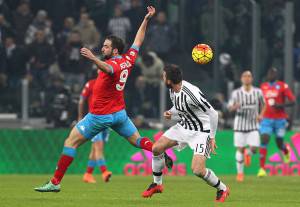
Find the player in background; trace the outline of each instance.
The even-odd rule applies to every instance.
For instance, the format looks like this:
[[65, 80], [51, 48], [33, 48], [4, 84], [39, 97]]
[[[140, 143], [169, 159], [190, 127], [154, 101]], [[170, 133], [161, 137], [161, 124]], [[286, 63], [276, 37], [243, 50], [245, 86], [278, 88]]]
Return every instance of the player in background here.
[[[35, 188], [35, 191], [42, 192], [59, 192], [61, 188], [60, 185], [62, 179], [68, 168], [71, 164], [76, 154], [76, 149], [81, 145], [95, 136], [100, 132], [108, 128], [111, 128], [133, 145], [152, 152], [152, 141], [146, 137], [141, 137], [137, 129], [128, 116], [125, 109], [124, 90], [128, 76], [132, 69], [137, 57], [139, 48], [143, 43], [148, 22], [155, 13], [155, 8], [151, 6], [147, 8], [148, 12], [139, 28], [132, 46], [126, 53], [122, 55], [124, 44], [123, 40], [115, 36], [110, 36], [106, 37], [102, 47], [102, 51], [105, 61], [98, 59], [88, 48], [81, 48], [81, 54], [92, 61], [100, 71], [93, 88], [93, 95], [91, 109], [89, 113], [72, 129], [68, 137], [65, 141], [63, 151], [53, 176], [49, 182], [39, 187]], [[172, 161], [167, 155], [165, 161], [168, 167], [172, 167]]]
[[153, 148], [152, 168], [154, 181], [142, 195], [144, 197], [150, 197], [156, 193], [162, 193], [163, 189], [162, 180], [162, 171], [164, 167], [164, 152], [169, 148], [177, 146], [180, 150], [188, 144], [194, 153], [192, 160], [192, 170], [195, 175], [205, 181], [209, 185], [217, 189], [216, 202], [224, 202], [229, 195], [229, 188], [222, 182], [220, 180], [211, 169], [206, 168], [206, 159], [210, 157], [210, 152], [215, 153], [216, 146], [215, 139], [218, 121], [218, 114], [214, 109], [207, 101], [199, 88], [183, 80], [181, 71], [179, 67], [175, 65], [168, 65], [164, 68], [163, 77], [164, 82], [169, 89], [173, 107], [164, 113], [164, 117], [168, 120], [180, 116], [180, 121], [165, 132], [159, 140], [154, 143]]
[[[257, 149], [260, 145], [260, 138], [258, 130], [258, 123], [262, 118], [262, 114], [264, 113], [265, 107], [263, 95], [261, 90], [257, 88], [252, 85], [253, 81], [253, 77], [251, 71], [244, 71], [241, 76], [241, 80], [242, 86], [232, 92], [231, 98], [228, 105], [229, 111], [235, 112], [234, 125], [234, 145], [236, 148], [236, 156], [237, 175], [236, 180], [240, 182], [244, 181], [244, 164], [249, 167], [251, 160], [251, 155], [256, 153]], [[249, 149], [245, 148], [249, 145]]]
[[267, 74], [267, 82], [261, 84], [261, 89], [263, 93], [265, 99], [266, 105], [266, 109], [263, 115], [263, 118], [260, 124], [261, 143], [260, 154], [260, 168], [258, 172], [258, 177], [263, 177], [267, 175], [265, 169], [265, 165], [267, 154], [267, 147], [271, 135], [275, 133], [277, 147], [282, 151], [284, 163], [290, 163], [290, 146], [284, 143], [284, 137], [287, 124], [287, 120], [286, 120], [288, 116], [284, 109], [287, 107], [292, 107], [295, 103], [295, 97], [287, 84], [282, 81], [277, 80], [278, 72], [276, 68], [270, 68]]
[[[102, 173], [102, 178], [104, 182], [108, 182], [112, 174], [113, 173], [107, 170], [106, 162], [104, 156], [104, 143], [108, 140], [109, 134], [110, 133], [108, 128], [99, 133], [94, 137], [93, 137], [91, 141], [92, 141], [91, 151], [90, 151], [88, 164], [86, 172], [83, 177], [83, 181], [89, 183], [96, 183], [96, 181], [92, 174], [94, 170], [95, 167], [97, 166]], [[92, 99], [93, 89], [96, 79], [96, 78], [98, 74], [96, 69], [92, 72], [95, 73], [93, 79], [89, 80], [85, 85], [81, 93], [79, 102], [78, 107], [78, 122], [83, 119], [83, 118], [86, 113], [86, 107], [88, 104], [88, 110], [90, 111], [92, 106], [91, 103], [92, 103]]]

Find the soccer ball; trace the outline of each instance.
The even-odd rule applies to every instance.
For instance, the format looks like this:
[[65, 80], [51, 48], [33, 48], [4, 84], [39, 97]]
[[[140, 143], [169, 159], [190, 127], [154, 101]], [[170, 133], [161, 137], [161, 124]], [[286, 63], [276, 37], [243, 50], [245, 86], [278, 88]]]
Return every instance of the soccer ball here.
[[192, 51], [192, 57], [195, 62], [199, 64], [205, 64], [209, 63], [212, 60], [213, 56], [213, 52], [209, 45], [203, 44], [199, 44], [195, 46]]

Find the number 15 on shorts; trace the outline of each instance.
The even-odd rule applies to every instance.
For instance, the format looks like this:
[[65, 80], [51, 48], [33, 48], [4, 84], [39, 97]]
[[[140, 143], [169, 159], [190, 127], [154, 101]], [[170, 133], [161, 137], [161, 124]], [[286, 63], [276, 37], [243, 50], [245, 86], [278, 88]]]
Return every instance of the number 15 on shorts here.
[[194, 148], [195, 153], [199, 153], [199, 154], [204, 152], [204, 144], [196, 144], [195, 150]]

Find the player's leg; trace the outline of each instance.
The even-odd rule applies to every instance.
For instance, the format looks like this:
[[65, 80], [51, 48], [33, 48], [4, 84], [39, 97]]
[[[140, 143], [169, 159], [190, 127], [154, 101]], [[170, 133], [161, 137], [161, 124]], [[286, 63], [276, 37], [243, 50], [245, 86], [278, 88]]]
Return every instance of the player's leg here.
[[266, 171], [265, 170], [265, 165], [267, 154], [267, 148], [270, 138], [273, 132], [273, 123], [271, 119], [263, 119], [260, 123], [261, 144], [260, 147], [259, 151], [260, 157], [260, 168], [257, 175], [259, 177], [263, 177], [267, 175]]
[[229, 188], [227, 188], [225, 184], [219, 179], [211, 169], [207, 168], [206, 167], [206, 157], [203, 155], [195, 153], [192, 160], [192, 168], [193, 174], [202, 179], [209, 185], [217, 189], [217, 193], [216, 200], [218, 202], [224, 202], [225, 200], [229, 195]]
[[[127, 115], [126, 110], [121, 110], [123, 111], [118, 112], [114, 115], [115, 117], [116, 122], [112, 127], [112, 129], [116, 131], [119, 135], [127, 139], [127, 141], [136, 147], [152, 152], [153, 142], [147, 137], [142, 137], [133, 123]], [[172, 168], [173, 164], [173, 162], [171, 158], [165, 153], [165, 161], [168, 168]]]
[[260, 143], [260, 139], [259, 132], [257, 131], [252, 131], [247, 133], [245, 139], [246, 137], [246, 146], [249, 146], [249, 149], [245, 148], [244, 153], [244, 158], [245, 166], [250, 166], [251, 162], [251, 158], [253, 154], [256, 154], [258, 147], [259, 149]]
[[149, 186], [147, 190], [142, 193], [142, 196], [146, 198], [146, 197], [150, 197], [154, 194], [156, 193], [160, 193], [163, 191], [162, 180], [162, 171], [165, 165], [165, 153], [164, 153], [167, 149], [177, 145], [177, 142], [170, 139], [164, 136], [162, 136], [159, 140], [154, 143], [152, 150], [153, 150], [152, 165], [153, 179], [154, 179], [153, 183]]
[[95, 154], [97, 166], [101, 172], [102, 174], [102, 178], [104, 182], [108, 182], [110, 179], [112, 175], [112, 171], [111, 173], [107, 168], [106, 162], [104, 154], [104, 147], [106, 138], [109, 136], [109, 129], [106, 129], [95, 136], [98, 138], [94, 140], [94, 144]]
[[76, 154], [76, 149], [87, 140], [81, 135], [76, 127], [74, 127], [71, 132], [67, 139], [65, 141], [62, 154], [57, 164], [57, 166], [53, 176], [51, 180], [43, 186], [35, 188], [35, 191], [42, 192], [59, 192], [60, 190], [60, 183], [68, 168], [71, 164]]
[[91, 146], [91, 148], [89, 156], [89, 160], [87, 165], [87, 169], [83, 177], [83, 181], [89, 183], [96, 183], [96, 181], [92, 174], [93, 174], [94, 169], [96, 165], [95, 148], [93, 143]]
[[286, 130], [286, 125], [287, 123], [285, 119], [278, 119], [280, 120], [275, 120], [274, 124], [276, 139], [276, 144], [279, 150], [280, 148], [281, 152], [282, 150], [283, 156], [284, 163], [289, 163], [291, 158], [290, 146], [284, 143], [284, 137]]
[[96, 116], [91, 114], [87, 114], [84, 119], [77, 123], [75, 127], [71, 131], [68, 137], [65, 141], [63, 151], [61, 156], [57, 164], [56, 170], [55, 170], [53, 178], [47, 183], [41, 187], [35, 188], [36, 191], [43, 192], [60, 192], [60, 183], [63, 177], [74, 158], [76, 153], [76, 149], [82, 144], [96, 135], [100, 131], [101, 131], [105, 128], [106, 122], [110, 120], [106, 116], [104, 121], [100, 118]]
[[234, 135], [234, 145], [236, 148], [236, 152], [235, 156], [236, 160], [237, 174], [236, 180], [239, 182], [242, 182], [244, 179], [244, 152], [246, 144], [246, 133], [239, 132], [235, 132]]

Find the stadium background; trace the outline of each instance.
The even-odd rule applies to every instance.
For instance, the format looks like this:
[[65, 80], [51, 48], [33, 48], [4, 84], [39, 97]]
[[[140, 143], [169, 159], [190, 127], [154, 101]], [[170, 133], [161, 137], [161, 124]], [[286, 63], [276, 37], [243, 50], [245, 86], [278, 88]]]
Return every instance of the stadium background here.
[[[230, 92], [239, 85], [239, 73], [246, 69], [251, 69], [254, 73], [256, 85], [262, 82], [269, 67], [274, 66], [279, 69], [281, 79], [287, 81], [296, 95], [299, 104], [300, 94], [300, 31], [298, 26], [300, 21], [300, 2], [279, 0], [269, 1], [230, 0], [173, 0], [161, 1], [125, 0], [116, 1], [110, 0], [59, 0], [54, 1], [24, 0], [0, 1], [0, 150], [0, 174], [52, 173], [56, 161], [60, 153], [63, 141], [77, 117], [76, 113], [79, 94], [84, 83], [90, 77], [93, 66], [79, 55], [79, 47], [86, 46], [97, 52], [104, 37], [109, 34], [121, 35], [129, 46], [145, 13], [145, 4], [154, 4], [158, 11], [157, 17], [152, 20], [140, 57], [128, 81], [126, 88], [126, 99], [128, 112], [139, 129], [143, 129], [143, 133], [152, 136], [154, 132], [165, 129], [169, 124], [161, 120], [161, 113], [170, 106], [168, 95], [160, 80], [160, 73], [164, 64], [170, 62], [178, 64], [184, 69], [184, 78], [197, 85], [205, 92], [220, 115], [218, 141], [218, 157], [214, 157], [208, 163], [219, 174], [231, 174], [235, 173], [234, 153], [231, 128], [232, 114], [228, 113], [226, 106]], [[108, 164], [116, 174], [122, 174], [125, 163], [130, 163], [130, 157], [139, 150], [131, 147], [119, 137], [113, 134], [106, 148]], [[191, 48], [199, 42], [211, 45], [214, 50], [214, 61], [207, 65], [201, 66], [194, 63], [191, 57]], [[82, 173], [85, 168], [89, 147], [88, 145], [80, 149], [75, 163], [70, 169], [69, 173]], [[289, 132], [287, 138], [299, 130], [300, 108], [298, 103], [289, 113]], [[187, 173], [190, 173], [190, 152], [186, 149], [183, 153], [177, 154], [178, 163], [186, 163]], [[251, 175], [256, 172], [257, 161], [248, 171]], [[272, 142], [270, 154], [277, 150]]]

